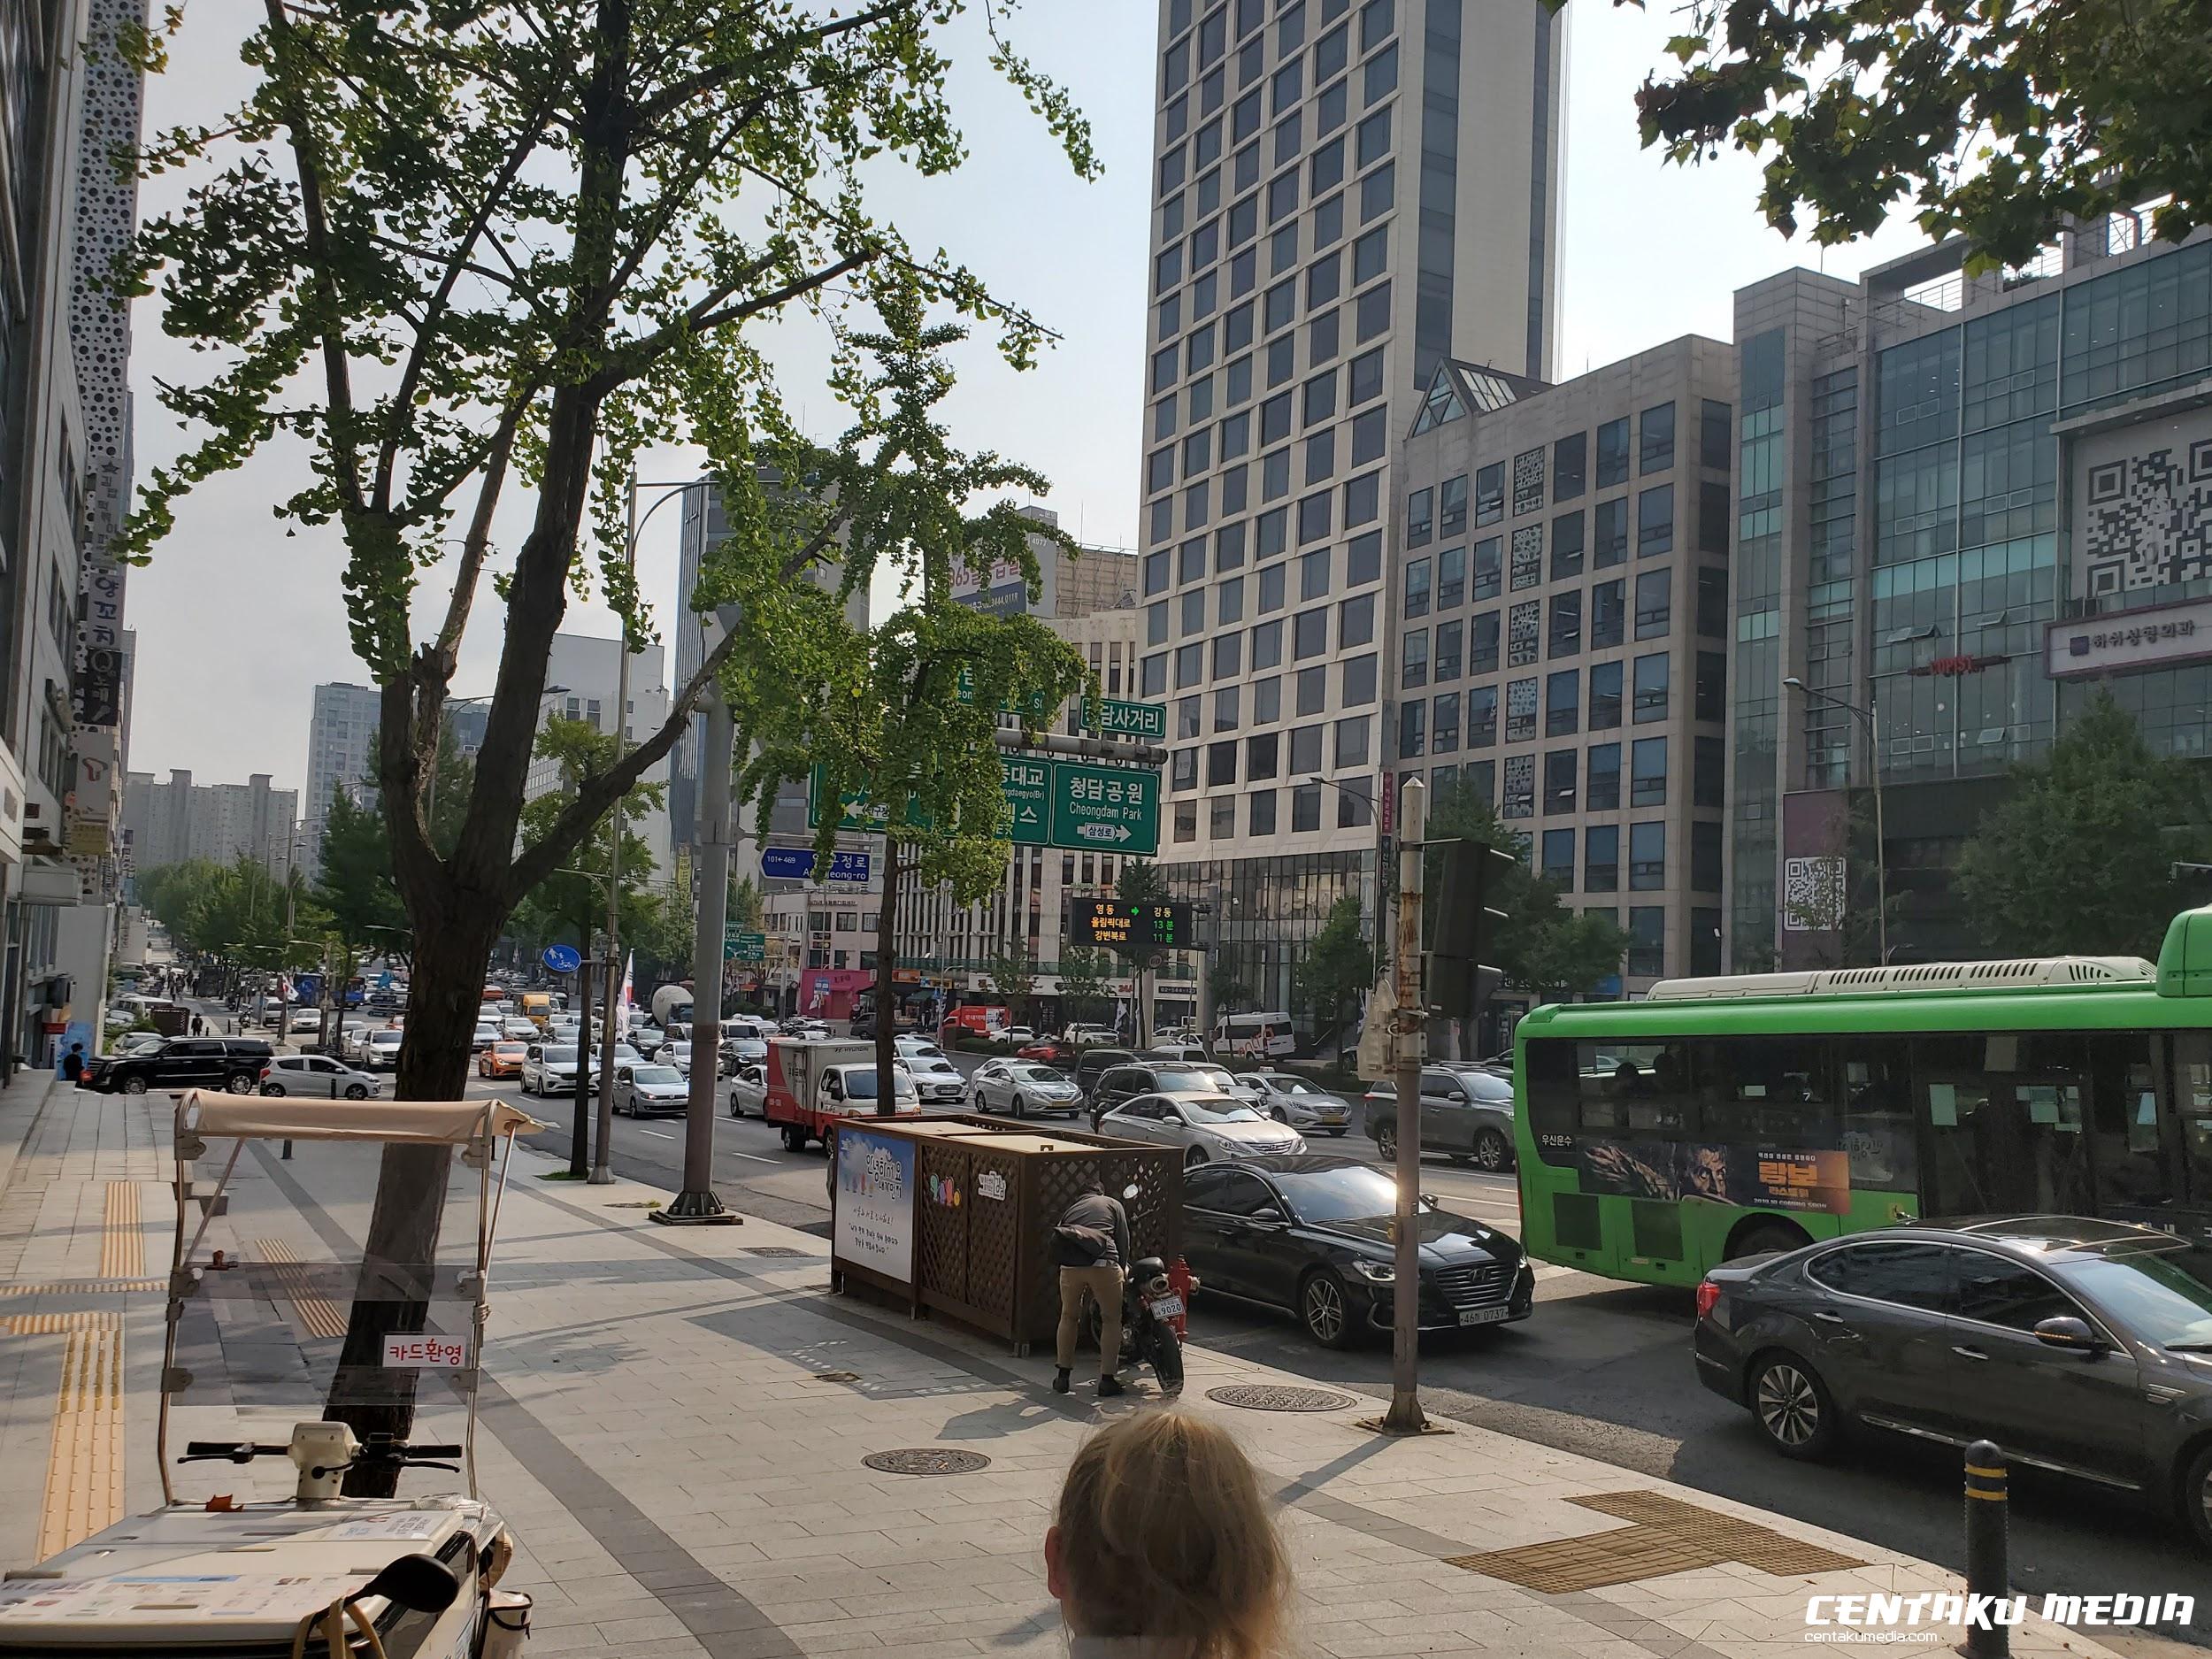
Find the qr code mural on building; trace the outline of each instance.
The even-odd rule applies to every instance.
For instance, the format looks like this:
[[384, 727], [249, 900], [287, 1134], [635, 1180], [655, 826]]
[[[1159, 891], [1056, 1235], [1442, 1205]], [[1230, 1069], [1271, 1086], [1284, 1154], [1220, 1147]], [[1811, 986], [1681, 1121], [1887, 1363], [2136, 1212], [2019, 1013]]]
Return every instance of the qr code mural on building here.
[[1512, 532], [1510, 545], [1510, 588], [1519, 589], [1540, 585], [1542, 576], [1542, 526], [1539, 524], [1521, 526]]
[[1783, 927], [1789, 932], [1832, 932], [1841, 927], [1846, 904], [1846, 861], [1841, 856], [1788, 857], [1784, 861]]
[[1516, 455], [1512, 468], [1512, 512], [1517, 515], [1540, 510], [1544, 504], [1545, 453], [1541, 447]]
[[2085, 457], [2079, 488], [2081, 518], [2077, 541], [2085, 594], [2100, 597], [2212, 577], [2212, 438], [2200, 413], [2185, 423], [2161, 421], [2143, 429], [2110, 434]]
[[1509, 611], [1508, 645], [1508, 665], [1516, 667], [1533, 664], [1538, 662], [1540, 629], [1540, 601], [1530, 601], [1513, 605]]

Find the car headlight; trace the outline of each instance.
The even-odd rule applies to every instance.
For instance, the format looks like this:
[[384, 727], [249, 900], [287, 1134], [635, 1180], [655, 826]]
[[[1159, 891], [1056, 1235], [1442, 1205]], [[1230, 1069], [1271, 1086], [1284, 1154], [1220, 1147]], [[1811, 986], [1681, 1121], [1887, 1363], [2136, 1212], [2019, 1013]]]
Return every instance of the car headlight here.
[[1352, 1264], [1355, 1270], [1361, 1277], [1372, 1283], [1390, 1283], [1394, 1281], [1394, 1265], [1365, 1260], [1355, 1260]]

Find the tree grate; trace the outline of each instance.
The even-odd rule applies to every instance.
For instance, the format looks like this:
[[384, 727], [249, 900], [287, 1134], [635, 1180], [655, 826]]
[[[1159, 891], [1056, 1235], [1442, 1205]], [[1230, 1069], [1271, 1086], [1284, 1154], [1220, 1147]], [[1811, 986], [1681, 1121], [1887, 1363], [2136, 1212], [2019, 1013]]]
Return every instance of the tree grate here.
[[1356, 1398], [1324, 1389], [1271, 1385], [1228, 1385], [1210, 1389], [1207, 1397], [1217, 1403], [1250, 1409], [1290, 1412], [1317, 1412], [1340, 1409], [1357, 1404]]
[[990, 1465], [990, 1457], [972, 1451], [932, 1448], [900, 1449], [867, 1455], [862, 1461], [868, 1467], [885, 1472], [926, 1476], [962, 1474], [979, 1471]]

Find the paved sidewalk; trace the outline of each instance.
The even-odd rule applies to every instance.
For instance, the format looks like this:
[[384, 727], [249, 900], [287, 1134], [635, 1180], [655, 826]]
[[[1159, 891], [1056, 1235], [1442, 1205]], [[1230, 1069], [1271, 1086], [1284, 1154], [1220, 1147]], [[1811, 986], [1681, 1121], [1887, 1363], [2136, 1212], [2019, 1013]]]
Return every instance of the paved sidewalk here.
[[[909, 1659], [1061, 1652], [1063, 1634], [1041, 1580], [1041, 1543], [1068, 1458], [1091, 1426], [1111, 1414], [1156, 1408], [1142, 1390], [1118, 1402], [1048, 1394], [1049, 1357], [1015, 1360], [994, 1342], [829, 1293], [824, 1241], [764, 1221], [718, 1231], [651, 1226], [642, 1209], [665, 1194], [626, 1184], [592, 1188], [537, 1179], [554, 1161], [525, 1152], [516, 1158], [493, 1276], [490, 1368], [481, 1393], [481, 1482], [523, 1540], [510, 1582], [537, 1597], [537, 1659], [594, 1653], [774, 1659], [893, 1648]], [[1368, 1399], [1301, 1414], [1238, 1409], [1208, 1397], [1223, 1386], [1306, 1386], [1299, 1379], [1197, 1347], [1183, 1406], [1229, 1424], [1276, 1490], [1298, 1568], [1298, 1647], [1329, 1659], [1460, 1653], [1616, 1659], [1740, 1659], [1803, 1652], [1809, 1596], [1960, 1591], [1959, 1580], [1932, 1565], [1725, 1501], [1477, 1428], [1400, 1442], [1359, 1430]], [[38, 1191], [37, 1237], [17, 1254], [42, 1277], [79, 1272], [96, 1247], [112, 1255], [113, 1217], [73, 1187], [143, 1180], [133, 1103], [81, 1096], [65, 1119], [48, 1115], [0, 1209], [0, 1233]], [[234, 1219], [307, 1256], [334, 1255], [365, 1219], [365, 1196], [303, 1159], [242, 1164]], [[863, 1456], [902, 1448], [981, 1453], [987, 1467], [943, 1477], [877, 1472]], [[2109, 1651], [2035, 1617], [2011, 1635], [2023, 1659]], [[45, 1460], [18, 1433], [0, 1440], [0, 1485], [34, 1492]], [[151, 1436], [134, 1425], [127, 1455], [134, 1504], [151, 1475]], [[291, 1311], [290, 1340], [312, 1351], [317, 1321], [304, 1303]], [[0, 1335], [0, 1344], [44, 1349], [58, 1338]], [[7, 1563], [27, 1559], [12, 1532], [0, 1531]], [[1959, 1632], [1939, 1626], [1918, 1633], [1947, 1647]], [[149, 1249], [166, 1215], [149, 1203]], [[19, 1260], [0, 1255], [0, 1291]]]

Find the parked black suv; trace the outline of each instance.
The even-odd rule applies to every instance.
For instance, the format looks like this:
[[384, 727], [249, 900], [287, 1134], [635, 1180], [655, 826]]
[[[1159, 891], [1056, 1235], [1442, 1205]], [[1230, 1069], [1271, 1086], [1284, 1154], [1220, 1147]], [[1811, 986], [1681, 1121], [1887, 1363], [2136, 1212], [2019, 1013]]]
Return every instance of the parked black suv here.
[[262, 1039], [190, 1037], [173, 1039], [154, 1049], [126, 1056], [95, 1056], [88, 1062], [79, 1087], [100, 1092], [137, 1094], [154, 1090], [196, 1088], [226, 1089], [235, 1094], [250, 1094], [257, 1087], [260, 1072], [274, 1056], [271, 1042]]

